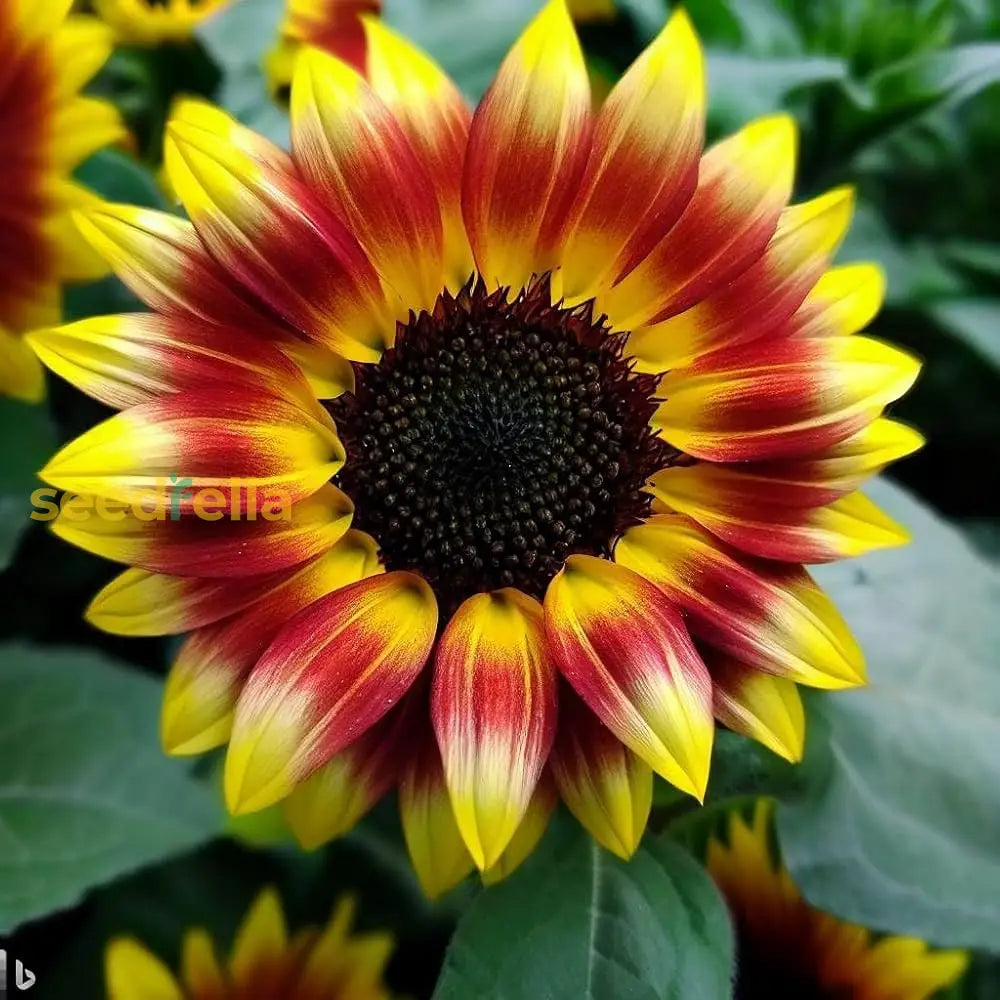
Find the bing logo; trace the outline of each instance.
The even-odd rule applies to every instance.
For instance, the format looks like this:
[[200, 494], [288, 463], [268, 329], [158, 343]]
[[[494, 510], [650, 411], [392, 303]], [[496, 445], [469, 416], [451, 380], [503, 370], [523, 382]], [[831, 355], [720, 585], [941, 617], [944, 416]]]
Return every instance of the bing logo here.
[[[20, 960], [15, 960], [13, 968], [14, 985], [18, 991], [27, 991], [37, 982], [34, 973], [27, 969]], [[0, 949], [0, 1000], [6, 1000], [7, 996], [8, 974], [7, 950]]]

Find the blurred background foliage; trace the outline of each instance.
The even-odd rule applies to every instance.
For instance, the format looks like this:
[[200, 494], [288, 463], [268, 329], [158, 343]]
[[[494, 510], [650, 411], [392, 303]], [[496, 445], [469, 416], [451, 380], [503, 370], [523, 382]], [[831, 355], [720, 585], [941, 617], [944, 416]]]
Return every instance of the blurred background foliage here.
[[[659, 828], [690, 844], [721, 802], [763, 790], [783, 798], [782, 837], [790, 864], [811, 900], [875, 926], [980, 949], [973, 971], [954, 998], [997, 1000], [1000, 972], [986, 952], [1000, 949], [1000, 708], [995, 558], [1000, 557], [1000, 511], [995, 480], [1000, 458], [1000, 13], [998, 0], [691, 0], [686, 5], [709, 51], [710, 138], [720, 136], [757, 115], [785, 107], [801, 125], [799, 198], [848, 181], [859, 191], [856, 219], [840, 259], [880, 261], [889, 276], [888, 300], [872, 331], [907, 346], [927, 361], [922, 379], [893, 414], [920, 426], [930, 443], [891, 473], [935, 513], [885, 485], [879, 498], [915, 530], [914, 549], [822, 573], [869, 651], [875, 692], [810, 703], [810, 757], [795, 772], [738, 739], [720, 739], [709, 809], [673, 822], [678, 804], [667, 794], [657, 811]], [[262, 881], [280, 885], [293, 918], [321, 920], [341, 888], [359, 891], [363, 925], [392, 927], [400, 939], [391, 982], [411, 997], [430, 997], [457, 917], [476, 890], [466, 885], [437, 905], [425, 902], [409, 872], [392, 807], [380, 808], [354, 835], [312, 856], [287, 845], [281, 826], [259, 821], [225, 829], [211, 764], [191, 776], [155, 751], [155, 718], [170, 641], [122, 640], [93, 631], [81, 618], [88, 600], [117, 570], [61, 543], [26, 518], [35, 471], [58, 444], [104, 417], [103, 408], [51, 378], [49, 403], [35, 408], [0, 400], [0, 743], [5, 769], [0, 791], [0, 931], [22, 927], [7, 945], [37, 970], [41, 997], [100, 997], [100, 949], [110, 934], [128, 927], [173, 959], [185, 924], [202, 923], [225, 938]], [[190, 42], [151, 50], [120, 48], [93, 87], [120, 106], [135, 137], [131, 151], [102, 151], [80, 174], [107, 199], [168, 207], [158, 179], [162, 126], [177, 93], [212, 95], [248, 124], [287, 142], [287, 116], [269, 100], [260, 65], [282, 15], [281, 0], [240, 0]], [[473, 101], [481, 94], [513, 39], [537, 7], [536, 0], [387, 0], [385, 18], [437, 56]], [[580, 25], [597, 88], [609, 86], [664, 22], [667, 0], [618, 0], [616, 16]], [[67, 293], [67, 318], [139, 308], [119, 283], [112, 279]], [[530, 896], [530, 883], [552, 853], [530, 860], [518, 888], [497, 894], [500, 920], [513, 929], [546, 900]], [[465, 950], [506, 948], [481, 914], [462, 924]], [[923, 679], [911, 701], [893, 700], [893, 683], [914, 674]], [[462, 996], [452, 968], [437, 996]], [[980, 552], [978, 560], [943, 518], [957, 526]], [[548, 849], [575, 858], [556, 838]], [[954, 692], [955, 704], [941, 705], [941, 691]]]

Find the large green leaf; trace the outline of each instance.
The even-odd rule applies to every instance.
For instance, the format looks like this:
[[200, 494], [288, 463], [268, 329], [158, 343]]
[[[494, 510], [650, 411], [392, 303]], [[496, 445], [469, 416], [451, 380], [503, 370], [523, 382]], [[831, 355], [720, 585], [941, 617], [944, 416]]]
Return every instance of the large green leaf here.
[[784, 790], [778, 823], [786, 861], [809, 900], [823, 908], [874, 927], [923, 937], [940, 944], [989, 948], [1000, 942], [1000, 617], [1000, 574], [971, 550], [963, 536], [901, 490], [883, 482], [872, 489], [872, 497], [911, 528], [915, 541], [910, 547], [820, 569], [816, 574], [834, 597], [867, 653], [871, 686], [855, 692], [819, 695], [810, 699], [810, 731], [802, 781], [796, 791]]
[[28, 526], [32, 492], [42, 486], [36, 474], [55, 450], [55, 433], [45, 407], [0, 398], [0, 572], [9, 565], [21, 535]]
[[509, 880], [481, 894], [463, 917], [450, 947], [434, 1000], [610, 1000], [723, 1000], [729, 996], [733, 941], [725, 907], [704, 870], [679, 846], [650, 837], [628, 865], [600, 849], [571, 821], [561, 815], [535, 854]]
[[0, 817], [0, 932], [75, 903], [85, 891], [120, 875], [203, 842], [220, 830], [221, 816], [213, 794], [189, 777], [184, 766], [163, 756], [156, 739], [160, 684], [150, 677], [131, 672], [94, 655], [78, 651], [6, 645], [0, 648]]

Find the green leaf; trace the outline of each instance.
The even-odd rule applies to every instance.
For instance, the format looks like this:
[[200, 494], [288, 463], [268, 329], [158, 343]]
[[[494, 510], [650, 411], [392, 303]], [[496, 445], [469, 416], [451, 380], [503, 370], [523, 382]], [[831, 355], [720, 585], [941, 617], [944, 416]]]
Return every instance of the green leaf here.
[[894, 114], [915, 109], [923, 110], [942, 103], [955, 104], [972, 96], [1000, 79], [1000, 43], [977, 43], [957, 46], [943, 51], [925, 53], [889, 66], [872, 77], [869, 83], [881, 114]]
[[133, 158], [117, 150], [104, 149], [89, 158], [75, 172], [75, 178], [107, 200], [160, 209], [164, 207], [164, 197], [152, 173]]
[[935, 320], [970, 346], [995, 367], [1000, 369], [1000, 301], [996, 298], [978, 298], [974, 299], [949, 299], [934, 304], [927, 310]]
[[73, 904], [88, 890], [139, 867], [202, 843], [221, 829], [221, 815], [213, 794], [193, 780], [181, 764], [164, 756], [156, 741], [161, 686], [155, 679], [131, 672], [95, 655], [66, 649], [42, 649], [10, 644], [0, 648], [0, 760], [4, 761], [0, 794], [0, 932]]
[[733, 947], [726, 908], [706, 873], [683, 849], [662, 839], [648, 838], [628, 865], [602, 850], [570, 820], [561, 814], [534, 855], [507, 881], [482, 893], [464, 915], [450, 946], [434, 1000], [608, 1000], [724, 1000], [729, 997]]
[[759, 58], [742, 53], [709, 50], [707, 61], [709, 105], [709, 119], [714, 129], [723, 132], [735, 130], [753, 118], [777, 111], [797, 91], [823, 83], [844, 82], [847, 77], [847, 66], [841, 59], [819, 56]]
[[802, 785], [780, 793], [779, 828], [786, 862], [807, 897], [819, 907], [871, 927], [921, 937], [941, 945], [991, 948], [1000, 940], [1000, 686], [998, 666], [1000, 574], [972, 551], [964, 537], [899, 488], [880, 482], [870, 491], [873, 498], [911, 529], [915, 542], [909, 547], [818, 569], [815, 574], [835, 599], [867, 654], [871, 686], [857, 691], [810, 697], [809, 733]]
[[54, 452], [56, 445], [55, 432], [45, 407], [23, 403], [0, 397], [0, 572], [9, 565], [21, 535], [30, 523], [31, 493], [43, 485], [37, 477], [37, 472]]

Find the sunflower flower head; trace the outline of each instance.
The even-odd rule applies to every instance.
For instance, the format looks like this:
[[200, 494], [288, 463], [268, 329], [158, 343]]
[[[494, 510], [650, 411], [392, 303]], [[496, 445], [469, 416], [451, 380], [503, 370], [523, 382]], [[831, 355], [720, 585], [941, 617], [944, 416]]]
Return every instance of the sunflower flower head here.
[[72, 211], [95, 198], [71, 179], [71, 171], [96, 149], [125, 137], [125, 129], [111, 104], [79, 95], [81, 89], [111, 55], [111, 33], [95, 19], [68, 15], [71, 0], [0, 0], [0, 49], [5, 55], [0, 81], [0, 181], [4, 194], [3, 222], [0, 226], [0, 393], [34, 402], [44, 393], [42, 368], [20, 334], [33, 327], [58, 322], [61, 310], [61, 282], [99, 278], [107, 269], [100, 257], [81, 238], [70, 218]]
[[289, 936], [278, 895], [270, 888], [259, 895], [238, 930], [228, 963], [221, 961], [207, 932], [199, 928], [188, 931], [183, 941], [180, 972], [177, 976], [156, 956], [133, 937], [118, 937], [109, 944], [105, 956], [105, 973], [109, 1000], [285, 1000], [390, 1000], [382, 976], [393, 946], [391, 937], [383, 933], [351, 934], [355, 906], [350, 898], [339, 900], [327, 925], [321, 928], [305, 928]]
[[118, 634], [190, 633], [167, 680], [162, 735], [169, 753], [199, 753], [228, 742], [225, 791], [232, 812], [250, 812], [283, 801], [294, 830], [309, 847], [344, 832], [395, 784], [413, 862], [429, 893], [441, 892], [475, 866], [493, 881], [530, 851], [559, 795], [601, 844], [627, 858], [637, 847], [649, 813], [654, 772], [699, 800], [705, 795], [716, 719], [794, 761], [802, 755], [804, 720], [797, 684], [837, 690], [865, 683], [864, 660], [842, 617], [803, 567], [906, 541], [906, 532], [857, 491], [864, 478], [921, 445], [920, 436], [883, 413], [915, 380], [918, 362], [889, 344], [858, 334], [881, 302], [882, 276], [873, 264], [830, 265], [852, 213], [849, 189], [790, 205], [796, 130], [788, 116], [765, 117], [703, 152], [705, 86], [702, 50], [685, 13], [677, 13], [595, 112], [580, 46], [564, 0], [552, 0], [527, 28], [474, 113], [429, 57], [374, 19], [365, 19], [368, 76], [312, 47], [297, 58], [291, 97], [293, 144], [289, 155], [205, 103], [183, 102], [169, 127], [165, 163], [190, 220], [113, 204], [86, 213], [83, 232], [153, 312], [98, 318], [33, 334], [33, 346], [54, 370], [121, 412], [65, 447], [41, 473], [51, 485], [122, 506], [119, 518], [56, 519], [55, 532], [81, 547], [132, 566], [94, 599], [89, 620]]
[[192, 37], [194, 30], [201, 22], [235, 0], [93, 0], [94, 9], [114, 31], [116, 40], [119, 44], [148, 48], [165, 44], [186, 42]]
[[749, 823], [736, 810], [729, 815], [727, 836], [709, 841], [707, 867], [727, 901], [733, 917], [737, 938], [737, 969], [735, 989], [736, 1000], [761, 1000], [781, 994], [804, 1000], [927, 1000], [960, 979], [968, 963], [968, 955], [960, 951], [932, 951], [920, 940], [903, 937], [877, 937], [862, 927], [842, 921], [807, 904], [772, 848], [772, 807], [766, 800], [757, 802]]

